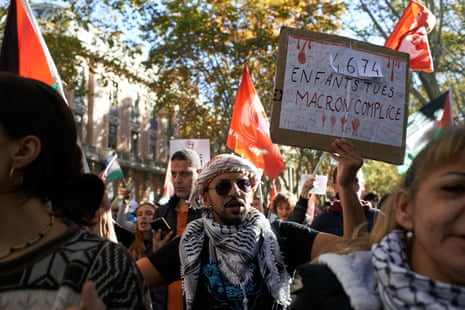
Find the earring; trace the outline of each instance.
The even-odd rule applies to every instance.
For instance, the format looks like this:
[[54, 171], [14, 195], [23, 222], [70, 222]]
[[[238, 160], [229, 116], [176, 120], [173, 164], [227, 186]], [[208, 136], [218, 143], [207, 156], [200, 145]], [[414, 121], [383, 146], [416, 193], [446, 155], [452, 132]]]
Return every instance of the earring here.
[[[9, 174], [10, 180], [15, 180], [13, 179], [14, 177], [15, 171], [15, 167], [11, 167], [10, 172], [9, 170]], [[23, 181], [23, 176], [24, 175], [20, 174], [19, 179], [19, 183], [20, 185]]]
[[411, 238], [413, 237], [413, 231], [407, 231], [406, 233], [406, 237], [410, 239]]

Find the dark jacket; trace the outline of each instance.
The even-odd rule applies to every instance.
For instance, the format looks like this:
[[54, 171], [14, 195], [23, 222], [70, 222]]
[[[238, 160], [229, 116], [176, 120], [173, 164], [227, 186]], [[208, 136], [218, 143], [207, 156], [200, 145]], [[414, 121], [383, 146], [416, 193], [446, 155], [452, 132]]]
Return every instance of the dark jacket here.
[[290, 309], [293, 310], [309, 309], [330, 310], [336, 309], [341, 310], [348, 310], [353, 309], [350, 304], [350, 299], [346, 294], [342, 286], [335, 275], [328, 266], [324, 265], [310, 264], [306, 264], [298, 267], [297, 269], [292, 291], [293, 301]]
[[308, 203], [309, 199], [299, 196], [299, 199], [295, 207], [290, 214], [288, 218], [288, 221], [296, 222], [300, 224], [304, 224], [306, 220], [306, 214], [308, 206]]
[[[175, 210], [177, 204], [180, 198], [175, 195], [170, 198], [170, 199], [166, 204], [159, 207], [157, 209], [155, 212], [154, 218], [160, 217], [164, 217], [175, 233], [177, 229], [177, 214]], [[167, 286], [163, 286], [153, 290], [152, 296], [152, 304], [154, 310], [165, 310], [167, 301]], [[201, 217], [201, 210], [196, 210], [192, 208], [189, 208], [188, 213], [188, 217], [187, 221], [188, 223], [196, 219]]]
[[[327, 211], [323, 212], [317, 217], [314, 220], [311, 224], [310, 227], [316, 230], [323, 232], [331, 233], [339, 236], [343, 236], [343, 216], [342, 207], [339, 200], [335, 200], [332, 204]], [[365, 217], [367, 221], [367, 229], [369, 233], [372, 229], [379, 210], [371, 207], [367, 201], [361, 200], [360, 202], [364, 210]]]

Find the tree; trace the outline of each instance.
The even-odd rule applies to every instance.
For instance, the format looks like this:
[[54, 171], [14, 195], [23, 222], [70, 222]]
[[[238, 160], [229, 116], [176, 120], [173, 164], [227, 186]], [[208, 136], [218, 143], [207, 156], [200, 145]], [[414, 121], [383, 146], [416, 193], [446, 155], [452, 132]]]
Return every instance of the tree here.
[[[448, 89], [452, 89], [453, 95], [453, 105], [456, 123], [463, 124], [464, 120], [465, 96], [465, 90], [462, 85], [464, 77], [463, 70], [465, 63], [465, 25], [462, 21], [465, 12], [463, 6], [457, 2], [447, 1], [425, 0], [421, 1], [437, 18], [437, 24], [428, 36], [435, 69], [433, 73], [418, 71], [410, 73], [410, 90], [409, 110], [411, 114], [416, 111], [422, 106], [439, 96]], [[357, 39], [383, 45], [399, 19], [409, 1], [371, 0], [361, 0], [355, 2], [346, 0], [350, 17], [345, 24], [344, 30], [351, 32]], [[368, 187], [381, 193], [389, 192], [399, 181], [400, 177], [391, 165], [369, 161], [364, 170], [368, 181]], [[384, 177], [387, 171], [391, 171], [388, 178]], [[393, 178], [397, 182], [392, 182]]]
[[268, 115], [271, 115], [271, 95], [273, 88], [277, 50], [277, 42], [280, 26], [284, 24], [295, 27], [324, 31], [334, 31], [340, 26], [339, 21], [344, 9], [343, 5], [329, 1], [308, 2], [304, 1], [183, 1], [163, 1], [161, 5], [153, 2], [144, 4], [145, 15], [151, 16], [141, 28], [145, 39], [151, 45], [148, 63], [153, 67], [158, 69], [159, 77], [153, 85], [159, 95], [157, 108], [167, 107], [174, 112], [174, 106], [178, 106], [180, 119], [179, 135], [183, 137], [208, 137], [213, 143], [213, 153], [224, 152], [226, 139], [235, 96], [239, 84], [244, 63], [248, 64], [255, 86]]
[[[433, 73], [428, 73], [420, 71], [411, 72], [410, 101], [411, 108], [409, 112], [413, 112], [437, 97], [449, 88], [453, 89], [455, 114], [458, 122], [463, 123], [465, 99], [465, 90], [463, 86], [463, 68], [465, 64], [465, 25], [462, 20], [465, 13], [463, 5], [455, 2], [432, 0], [426, 0], [422, 3], [437, 17], [437, 24], [428, 36], [435, 69]], [[346, 1], [350, 11], [355, 12], [344, 26], [351, 31], [356, 37], [366, 42], [380, 42], [382, 46], [402, 14], [409, 1], [369, 0], [361, 0], [356, 2]], [[359, 20], [369, 20], [362, 25]]]

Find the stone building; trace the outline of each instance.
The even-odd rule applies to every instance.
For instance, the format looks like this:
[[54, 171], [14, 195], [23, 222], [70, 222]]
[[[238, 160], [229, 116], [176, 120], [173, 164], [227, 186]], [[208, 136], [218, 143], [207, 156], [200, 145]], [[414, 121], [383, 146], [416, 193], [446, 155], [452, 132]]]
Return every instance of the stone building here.
[[[81, 91], [64, 87], [68, 103], [73, 110], [78, 127], [78, 134], [90, 171], [96, 173], [101, 171], [104, 160], [115, 154], [125, 177], [124, 181], [116, 181], [108, 185], [110, 199], [117, 194], [118, 188], [122, 183], [132, 191], [132, 198], [138, 201], [155, 200], [162, 191], [168, 158], [168, 143], [169, 121], [163, 114], [153, 115], [153, 111], [156, 95], [149, 87], [150, 81], [156, 78], [151, 71], [142, 66], [143, 59], [125, 54], [122, 48], [123, 40], [113, 36], [113, 44], [101, 41], [95, 33], [99, 31], [91, 26], [87, 29], [70, 25], [66, 31], [78, 38], [89, 57], [79, 56], [77, 72]], [[32, 8], [38, 20], [45, 21], [50, 14], [56, 14], [57, 6], [46, 3], [33, 3]], [[120, 70], [108, 70], [109, 57], [118, 61], [111, 61], [112, 65], [120, 66]]]

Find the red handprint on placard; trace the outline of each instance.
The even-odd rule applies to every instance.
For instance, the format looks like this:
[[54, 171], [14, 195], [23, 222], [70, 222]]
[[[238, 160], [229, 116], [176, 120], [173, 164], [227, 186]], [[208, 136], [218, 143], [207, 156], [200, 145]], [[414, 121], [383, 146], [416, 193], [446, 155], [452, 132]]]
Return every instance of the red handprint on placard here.
[[354, 136], [358, 136], [358, 130], [360, 126], [360, 120], [358, 118], [354, 118], [356, 119], [353, 119], [351, 123], [352, 125], [352, 135]]
[[336, 116], [332, 115], [330, 121], [331, 119], [331, 133], [333, 133], [335, 125], [337, 121], [337, 120]]
[[341, 129], [342, 132], [345, 132], [345, 125], [347, 122], [347, 118], [344, 116], [343, 115], [340, 119]]

